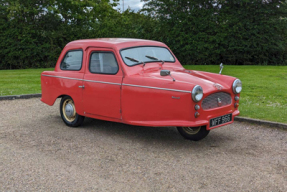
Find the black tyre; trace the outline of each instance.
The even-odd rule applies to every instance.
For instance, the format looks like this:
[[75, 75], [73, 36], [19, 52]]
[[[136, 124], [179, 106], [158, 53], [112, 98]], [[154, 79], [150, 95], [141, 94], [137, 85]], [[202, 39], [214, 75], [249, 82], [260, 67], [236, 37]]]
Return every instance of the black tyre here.
[[177, 127], [177, 128], [179, 132], [184, 138], [189, 140], [198, 141], [204, 138], [208, 135], [210, 131], [205, 129], [207, 128], [205, 126], [201, 126], [199, 127]]
[[85, 117], [77, 114], [76, 111], [76, 109], [73, 101], [71, 97], [69, 96], [64, 96], [61, 101], [60, 106], [60, 113], [63, 120], [66, 125], [72, 127], [76, 127], [80, 126], [83, 122]]

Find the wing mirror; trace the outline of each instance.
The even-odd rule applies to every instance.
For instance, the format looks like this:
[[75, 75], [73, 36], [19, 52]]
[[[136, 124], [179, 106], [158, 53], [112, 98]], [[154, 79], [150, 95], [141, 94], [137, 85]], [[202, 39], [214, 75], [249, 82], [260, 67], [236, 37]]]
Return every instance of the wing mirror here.
[[161, 76], [171, 76], [171, 77], [173, 80], [174, 82], [175, 80], [171, 75], [169, 70], [161, 70], [160, 73]]

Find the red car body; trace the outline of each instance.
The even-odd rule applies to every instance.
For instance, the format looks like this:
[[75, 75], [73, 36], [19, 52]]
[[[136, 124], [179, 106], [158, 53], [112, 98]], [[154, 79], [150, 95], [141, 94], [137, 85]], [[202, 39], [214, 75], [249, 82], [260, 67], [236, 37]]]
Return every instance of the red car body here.
[[[57, 98], [65, 96], [70, 96], [74, 102], [76, 113], [82, 116], [134, 125], [145, 126], [165, 126], [192, 127], [205, 126], [207, 130], [232, 123], [235, 116], [239, 115], [238, 102], [235, 97], [239, 98], [240, 94], [235, 94], [232, 88], [233, 83], [237, 78], [224, 75], [192, 70], [186, 70], [180, 63], [168, 47], [163, 43], [155, 41], [135, 39], [97, 39], [79, 40], [68, 43], [63, 50], [58, 60], [54, 71], [44, 71], [41, 75], [42, 96], [41, 101], [52, 106]], [[174, 62], [166, 62], [162, 63], [157, 61], [131, 66], [126, 65], [121, 55], [121, 50], [132, 47], [145, 47], [143, 46], [156, 47], [162, 47], [168, 49], [174, 58]], [[118, 65], [118, 71], [114, 74], [95, 74], [90, 71], [91, 54], [100, 52], [113, 54]], [[75, 50], [81, 50], [83, 54], [82, 59], [82, 67], [78, 70], [63, 70], [60, 66], [67, 52]], [[217, 106], [210, 108], [202, 108], [202, 102], [208, 97], [216, 93], [224, 93], [232, 100], [221, 107], [220, 99], [212, 102], [217, 102]], [[232, 117], [228, 122], [211, 127], [210, 119], [226, 115], [231, 113]], [[203, 92], [203, 97], [199, 102], [195, 102], [192, 98], [191, 92], [196, 85], [202, 86]], [[160, 76], [160, 70], [166, 70], [170, 71], [171, 76]], [[200, 109], [196, 110], [194, 105], [199, 105]], [[199, 116], [195, 117], [197, 111]]]

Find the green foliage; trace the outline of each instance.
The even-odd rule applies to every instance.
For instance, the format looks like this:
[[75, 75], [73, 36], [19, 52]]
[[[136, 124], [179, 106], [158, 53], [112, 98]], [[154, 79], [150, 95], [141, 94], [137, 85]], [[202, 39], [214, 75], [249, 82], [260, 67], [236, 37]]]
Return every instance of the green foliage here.
[[27, 68], [50, 67], [54, 66], [61, 51], [66, 44], [73, 40], [93, 37], [91, 25], [97, 21], [107, 17], [114, 12], [116, 12], [112, 7], [108, 0], [94, 1], [90, 0], [48, 0], [0, 0], [0, 29], [1, 33], [0, 40], [0, 45], [1, 49], [0, 56], [0, 69], [20, 69]]
[[198, 0], [194, 1], [184, 0], [150, 0], [144, 5], [144, 10], [159, 21], [158, 34], [156, 38], [170, 46], [177, 56], [180, 61], [185, 64], [215, 64], [220, 63], [240, 65], [256, 65], [261, 64], [270, 65], [286, 64], [287, 54], [286, 50], [287, 44], [286, 35], [287, 37], [287, 24], [286, 20], [287, 10], [287, 4], [278, 0], [267, 1], [257, 0], [232, 1], [218, 0], [214, 1]]
[[122, 13], [112, 7], [117, 5], [118, 0], [112, 2], [105, 0], [0, 0], [0, 69], [17, 69], [47, 67], [54, 67], [61, 50], [68, 42], [78, 39], [110, 37], [119, 37], [149, 39], [161, 41], [168, 45], [183, 64], [215, 64], [219, 63], [241, 65], [287, 65], [287, 7], [286, 3], [278, 0], [269, 0], [265, 1], [257, 0], [232, 1], [218, 0], [214, 1], [198, 0], [193, 1], [183, 0], [147, 0], [142, 12], [134, 12], [129, 9]]
[[136, 13], [128, 9], [123, 13], [115, 12], [108, 17], [93, 25], [93, 29], [95, 29], [94, 35], [95, 33], [97, 37], [117, 37], [130, 38], [153, 39], [154, 32], [156, 21], [152, 18], [146, 15], [138, 13]]

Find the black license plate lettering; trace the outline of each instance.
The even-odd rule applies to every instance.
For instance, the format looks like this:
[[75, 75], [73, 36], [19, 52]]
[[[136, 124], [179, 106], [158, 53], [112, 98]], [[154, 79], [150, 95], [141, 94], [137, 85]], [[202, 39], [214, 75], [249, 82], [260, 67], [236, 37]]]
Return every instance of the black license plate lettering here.
[[226, 115], [214, 118], [210, 120], [210, 127], [213, 127], [218, 125], [227, 123], [228, 122], [232, 121], [232, 114], [228, 114]]
[[227, 116], [223, 116], [222, 119], [222, 124], [230, 121], [230, 116], [228, 114]]

